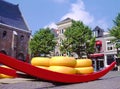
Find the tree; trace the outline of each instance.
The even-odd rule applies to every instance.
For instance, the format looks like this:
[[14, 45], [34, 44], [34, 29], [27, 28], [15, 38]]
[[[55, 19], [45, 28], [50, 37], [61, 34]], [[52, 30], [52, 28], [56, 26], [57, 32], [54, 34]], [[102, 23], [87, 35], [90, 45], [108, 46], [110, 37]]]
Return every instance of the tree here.
[[40, 56], [40, 54], [44, 54], [46, 57], [46, 54], [49, 54], [51, 50], [52, 52], [54, 48], [56, 44], [56, 43], [54, 39], [54, 33], [53, 35], [49, 28], [45, 28], [47, 29], [41, 29], [34, 34], [33, 37], [33, 38], [30, 42], [30, 48], [33, 55], [34, 53], [34, 56]]
[[92, 33], [91, 29], [87, 26], [84, 25], [83, 22], [78, 21], [74, 21], [73, 19], [71, 27], [68, 27], [64, 33], [64, 34], [66, 38], [63, 42], [63, 44], [60, 49], [62, 52], [66, 52], [66, 51], [71, 53], [72, 52], [78, 53], [77, 54], [79, 57], [80, 59], [83, 55], [87, 55], [88, 56], [89, 54], [94, 52], [95, 51], [94, 49], [95, 39], [92, 35]]
[[116, 38], [112, 39], [112, 42], [116, 44], [115, 47], [116, 45], [117, 52], [117, 56], [119, 56], [120, 58], [119, 50], [118, 50], [120, 47], [120, 13], [118, 13], [117, 17], [116, 17], [114, 21], [113, 19], [114, 26], [110, 29], [109, 30], [110, 35], [115, 37]]

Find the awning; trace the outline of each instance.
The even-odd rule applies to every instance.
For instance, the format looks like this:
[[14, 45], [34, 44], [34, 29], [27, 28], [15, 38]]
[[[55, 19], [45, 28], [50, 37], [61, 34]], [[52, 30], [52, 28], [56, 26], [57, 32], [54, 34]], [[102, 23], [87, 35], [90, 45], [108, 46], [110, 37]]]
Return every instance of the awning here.
[[102, 45], [102, 41], [98, 40], [96, 41], [96, 45]]
[[105, 55], [103, 54], [96, 53], [94, 54], [90, 54], [90, 57], [94, 58], [99, 57], [103, 57]]

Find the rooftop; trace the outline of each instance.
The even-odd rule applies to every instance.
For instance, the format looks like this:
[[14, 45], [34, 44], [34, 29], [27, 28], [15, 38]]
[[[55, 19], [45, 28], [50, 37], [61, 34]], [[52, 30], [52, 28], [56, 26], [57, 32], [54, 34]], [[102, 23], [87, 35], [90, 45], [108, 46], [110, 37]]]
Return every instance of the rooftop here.
[[7, 2], [3, 0], [0, 0], [0, 23], [3, 24], [17, 28], [24, 30], [28, 30], [27, 31], [29, 30], [25, 22], [21, 13], [19, 9], [19, 5], [15, 5], [11, 3]]
[[57, 23], [57, 25], [63, 24], [69, 22], [73, 21], [72, 20], [71, 18], [67, 18]]

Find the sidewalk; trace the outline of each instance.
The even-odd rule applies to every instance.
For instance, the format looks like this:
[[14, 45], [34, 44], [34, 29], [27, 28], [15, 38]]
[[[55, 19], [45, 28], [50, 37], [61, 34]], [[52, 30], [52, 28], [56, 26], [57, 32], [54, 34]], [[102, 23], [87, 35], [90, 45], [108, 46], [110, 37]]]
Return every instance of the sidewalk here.
[[0, 84], [3, 83], [1, 84], [5, 84], [18, 83], [23, 82], [32, 81], [34, 79], [21, 78], [10, 78], [12, 79], [8, 78], [3, 78], [5, 79], [0, 79]]
[[120, 89], [120, 71], [112, 71], [110, 72], [103, 77], [98, 80], [87, 82], [83, 83], [69, 84], [65, 84], [50, 82], [31, 78], [22, 78], [6, 79], [0, 79], [0, 89]]

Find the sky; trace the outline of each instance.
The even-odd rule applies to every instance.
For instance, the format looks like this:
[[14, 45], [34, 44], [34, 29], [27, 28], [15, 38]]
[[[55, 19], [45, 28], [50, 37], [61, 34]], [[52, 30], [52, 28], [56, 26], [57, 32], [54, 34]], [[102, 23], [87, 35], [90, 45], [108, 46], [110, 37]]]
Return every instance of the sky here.
[[114, 26], [113, 20], [114, 20], [120, 11], [120, 0], [5, 0], [7, 1], [14, 4], [19, 4], [19, 7], [22, 14], [29, 28], [32, 32], [32, 34], [33, 34], [41, 28], [50, 27], [48, 28], [53, 28], [57, 29], [56, 23], [57, 23], [69, 17], [70, 18], [75, 19], [73, 20], [81, 21], [86, 25], [93, 29], [97, 26], [98, 26], [106, 31]]

